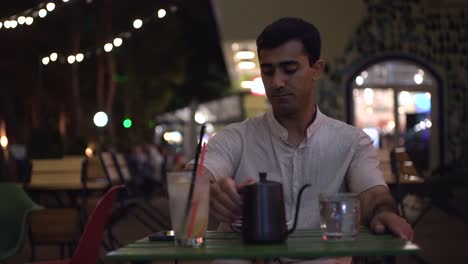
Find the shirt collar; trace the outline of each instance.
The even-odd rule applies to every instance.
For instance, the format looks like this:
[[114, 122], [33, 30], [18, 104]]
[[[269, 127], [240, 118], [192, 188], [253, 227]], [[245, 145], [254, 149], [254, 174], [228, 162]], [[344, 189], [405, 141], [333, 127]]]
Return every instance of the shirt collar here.
[[[286, 142], [288, 138], [288, 133], [287, 129], [282, 126], [276, 119], [273, 113], [273, 109], [269, 109], [266, 115], [266, 116], [273, 135], [280, 138], [281, 140]], [[314, 121], [310, 125], [307, 129], [307, 138], [309, 138], [316, 132], [320, 125], [324, 117], [324, 116], [320, 111], [318, 106], [316, 104], [316, 116]]]

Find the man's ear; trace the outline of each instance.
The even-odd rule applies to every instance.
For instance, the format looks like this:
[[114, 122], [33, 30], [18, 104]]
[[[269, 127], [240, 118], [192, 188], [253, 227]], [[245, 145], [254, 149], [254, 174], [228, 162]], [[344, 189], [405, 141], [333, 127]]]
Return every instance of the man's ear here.
[[314, 81], [317, 80], [318, 80], [322, 73], [324, 66], [325, 62], [323, 61], [325, 60], [319, 59], [312, 65], [313, 75]]

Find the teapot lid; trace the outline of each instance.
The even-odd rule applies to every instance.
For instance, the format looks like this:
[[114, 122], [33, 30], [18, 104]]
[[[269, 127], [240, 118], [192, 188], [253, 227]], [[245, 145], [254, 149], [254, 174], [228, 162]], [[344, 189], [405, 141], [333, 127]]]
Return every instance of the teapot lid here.
[[260, 182], [265, 183], [263, 182], [267, 182], [266, 177], [267, 177], [267, 173], [265, 172], [260, 172], [260, 174], [259, 172]]
[[276, 185], [281, 185], [281, 183], [275, 181], [271, 181], [267, 180], [267, 173], [265, 172], [260, 172], [259, 175], [260, 181], [256, 184], [265, 185], [269, 185], [267, 186]]

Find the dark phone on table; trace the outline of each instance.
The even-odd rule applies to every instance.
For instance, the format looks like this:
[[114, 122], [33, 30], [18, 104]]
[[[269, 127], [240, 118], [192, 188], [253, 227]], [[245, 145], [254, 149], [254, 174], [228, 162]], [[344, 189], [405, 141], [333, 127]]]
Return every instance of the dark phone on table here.
[[165, 230], [167, 231], [162, 231], [150, 234], [149, 236], [149, 240], [152, 241], [174, 241], [174, 231], [172, 230]]

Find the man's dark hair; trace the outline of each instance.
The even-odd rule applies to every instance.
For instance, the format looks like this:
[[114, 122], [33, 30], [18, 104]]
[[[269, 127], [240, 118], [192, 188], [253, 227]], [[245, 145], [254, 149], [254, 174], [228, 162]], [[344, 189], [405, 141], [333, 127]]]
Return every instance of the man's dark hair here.
[[314, 25], [304, 20], [299, 18], [286, 17], [275, 21], [266, 27], [258, 37], [256, 42], [258, 55], [262, 49], [268, 49], [275, 48], [291, 40], [300, 40], [304, 47], [304, 51], [308, 56], [310, 65], [312, 65], [320, 58], [321, 42], [320, 33]]

